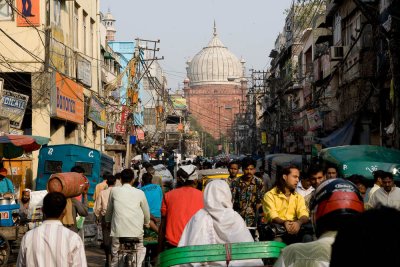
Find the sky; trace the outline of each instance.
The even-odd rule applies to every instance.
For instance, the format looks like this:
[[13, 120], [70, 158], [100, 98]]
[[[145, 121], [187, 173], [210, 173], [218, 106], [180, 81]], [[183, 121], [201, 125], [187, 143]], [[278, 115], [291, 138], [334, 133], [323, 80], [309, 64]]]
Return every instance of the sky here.
[[206, 46], [212, 37], [214, 21], [215, 20], [218, 35], [223, 44], [239, 58], [243, 58], [246, 62], [246, 69], [265, 70], [269, 64], [270, 60], [268, 56], [273, 47], [278, 34], [282, 31], [285, 20], [284, 10], [290, 7], [292, 0], [185, 0], [152, 0], [146, 1], [124, 0], [100, 0], [100, 9], [105, 15], [109, 9], [116, 20], [115, 27], [117, 31], [116, 36], [116, 41], [132, 41], [136, 38], [155, 40], [160, 39], [158, 57], [165, 57], [160, 63], [167, 77], [168, 85], [173, 91], [183, 86], [183, 81], [186, 77], [186, 61], [196, 55], [202, 48]]

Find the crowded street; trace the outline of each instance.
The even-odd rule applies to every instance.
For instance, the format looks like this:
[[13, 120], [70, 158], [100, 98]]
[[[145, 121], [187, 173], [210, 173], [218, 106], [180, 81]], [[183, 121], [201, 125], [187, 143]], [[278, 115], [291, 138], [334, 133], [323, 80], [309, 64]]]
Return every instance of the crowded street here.
[[290, 0], [268, 1], [212, 0], [192, 1], [177, 0], [129, 1], [100, 0], [0, 0], [0, 267], [156, 267], [182, 266], [351, 267], [400, 266], [400, 90], [400, 0]]

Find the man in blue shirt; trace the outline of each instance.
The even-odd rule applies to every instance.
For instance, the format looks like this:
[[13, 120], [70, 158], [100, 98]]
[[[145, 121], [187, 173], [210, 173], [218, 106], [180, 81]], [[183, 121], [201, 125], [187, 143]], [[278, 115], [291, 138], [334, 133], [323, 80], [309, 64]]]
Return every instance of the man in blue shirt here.
[[150, 210], [150, 214], [156, 218], [159, 219], [161, 218], [161, 208], [162, 198], [163, 196], [161, 187], [157, 184], [152, 184], [152, 175], [149, 173], [144, 173], [142, 177], [142, 187], [140, 188], [145, 194]]
[[10, 193], [14, 194], [14, 187], [11, 180], [7, 178], [6, 179], [7, 171], [5, 168], [1, 168], [0, 171], [0, 193], [4, 194], [5, 193]]

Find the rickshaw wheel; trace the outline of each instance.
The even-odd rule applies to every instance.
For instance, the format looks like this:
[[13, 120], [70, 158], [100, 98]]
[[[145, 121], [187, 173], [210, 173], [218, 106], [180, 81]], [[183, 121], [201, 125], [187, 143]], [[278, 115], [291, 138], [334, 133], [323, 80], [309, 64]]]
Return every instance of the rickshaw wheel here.
[[0, 236], [0, 267], [6, 266], [10, 253], [10, 246], [8, 241], [1, 233]]

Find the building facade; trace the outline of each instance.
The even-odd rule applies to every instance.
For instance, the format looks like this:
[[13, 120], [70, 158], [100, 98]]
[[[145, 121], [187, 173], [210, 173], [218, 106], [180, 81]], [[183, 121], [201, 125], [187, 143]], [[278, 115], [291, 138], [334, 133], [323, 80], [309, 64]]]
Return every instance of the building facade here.
[[[10, 118], [10, 133], [29, 134], [43, 136], [51, 138], [50, 144], [78, 144], [100, 150], [104, 150], [104, 129], [89, 118], [88, 113], [92, 96], [101, 98], [103, 93], [100, 77], [101, 63], [99, 39], [99, 0], [81, 1], [71, 1], [51, 0], [50, 9], [46, 9], [46, 1], [32, 1], [31, 11], [22, 7], [21, 1], [4, 1], [1, 6], [0, 23], [3, 33], [1, 37], [1, 49], [2, 63], [0, 67], [0, 77], [4, 79], [4, 93], [26, 101], [26, 107], [22, 110], [14, 109], [5, 114], [3, 108], [1, 116]], [[36, 177], [37, 156], [39, 152], [33, 152], [33, 177]]]
[[233, 123], [235, 119], [235, 115], [240, 113], [240, 107], [246, 97], [247, 89], [247, 81], [244, 77], [244, 60], [241, 61], [225, 47], [218, 36], [214, 25], [214, 32], [211, 41], [198, 53], [193, 58], [187, 62], [187, 78], [184, 82], [184, 92], [190, 114], [201, 126], [203, 130], [211, 134], [215, 139], [219, 140], [220, 146], [219, 150], [222, 150], [221, 145], [233, 142], [234, 137], [232, 133]]

